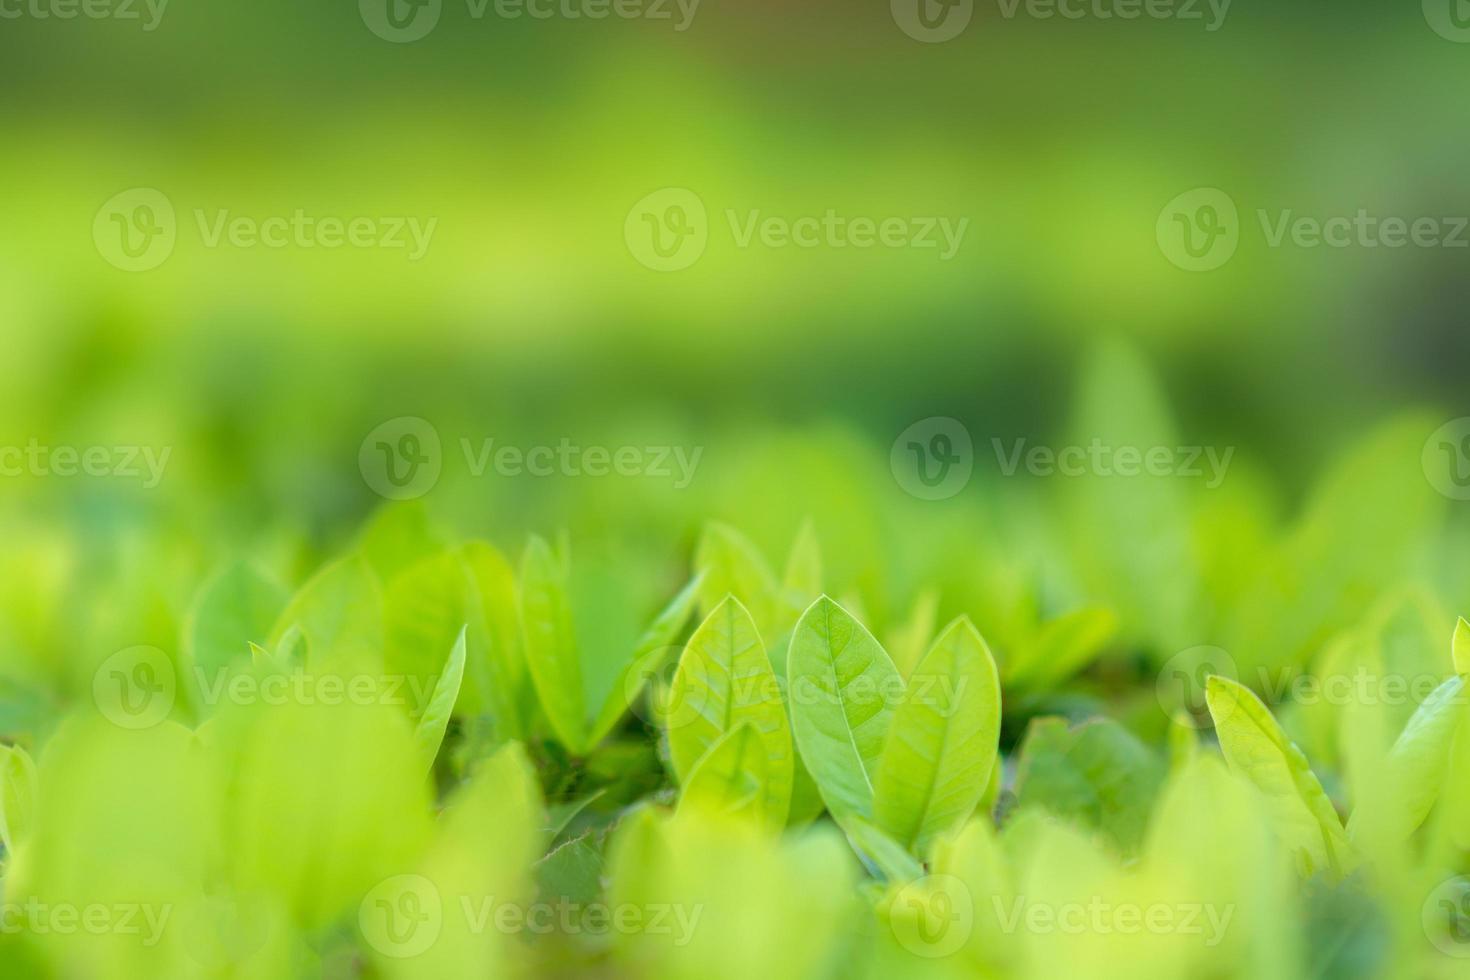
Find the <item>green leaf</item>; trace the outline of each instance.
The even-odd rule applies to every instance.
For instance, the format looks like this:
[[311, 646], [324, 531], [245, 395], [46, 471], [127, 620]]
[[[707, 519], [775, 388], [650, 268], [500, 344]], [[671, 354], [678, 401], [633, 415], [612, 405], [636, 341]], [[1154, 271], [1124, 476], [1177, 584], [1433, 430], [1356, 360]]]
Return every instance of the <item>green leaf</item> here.
[[1470, 674], [1470, 624], [1462, 617], [1458, 617], [1452, 642], [1452, 657], [1455, 673], [1460, 674]]
[[997, 755], [1001, 713], [1001, 693], [996, 665], [983, 639], [968, 618], [960, 618], [946, 628], [909, 678], [906, 695], [896, 710], [875, 775], [874, 821], [913, 854], [925, 854], [936, 836], [954, 829], [969, 817], [984, 794]]
[[247, 653], [251, 642], [264, 642], [287, 599], [286, 590], [245, 564], [234, 564], [219, 574], [200, 591], [186, 620], [184, 631], [187, 657], [194, 666], [210, 679]]
[[766, 798], [770, 821], [778, 825], [785, 822], [789, 811], [793, 776], [793, 745], [787, 714], [777, 679], [751, 615], [737, 599], [728, 595], [696, 630], [682, 653], [672, 683], [671, 710], [666, 717], [671, 763], [681, 783], [687, 780], [702, 757], [725, 735], [745, 721], [754, 726], [764, 749], [764, 771], [769, 781]]
[[363, 558], [349, 557], [329, 564], [306, 582], [291, 599], [272, 631], [267, 646], [274, 648], [292, 626], [297, 626], [306, 642], [308, 662], [315, 668], [346, 664], [358, 667], [381, 664], [384, 644], [383, 600], [376, 580]]
[[1124, 727], [1109, 719], [1098, 719], [1070, 729], [1061, 718], [1042, 718], [1032, 721], [1021, 747], [1016, 789], [1020, 807], [1039, 806], [1060, 817], [1075, 820], [1100, 831], [1125, 855], [1135, 851], [1143, 838], [1153, 801], [1164, 781], [1164, 763]]
[[446, 538], [430, 521], [427, 509], [421, 500], [386, 503], [375, 512], [359, 536], [359, 551], [380, 580], [385, 583], [413, 565], [444, 550], [448, 545]]
[[1261, 791], [1280, 836], [1300, 860], [1303, 872], [1311, 874], [1328, 868], [1340, 876], [1354, 863], [1351, 847], [1334, 808], [1302, 752], [1288, 739], [1262, 701], [1246, 687], [1217, 674], [1207, 681], [1206, 699], [1226, 759], [1232, 770], [1244, 776]]
[[543, 710], [557, 738], [572, 752], [579, 751], [586, 737], [586, 723], [582, 674], [567, 591], [567, 569], [543, 539], [533, 536], [527, 546], [522, 560], [520, 605], [527, 664]]
[[593, 725], [586, 745], [589, 750], [601, 743], [628, 711], [650, 680], [673, 655], [675, 645], [698, 601], [700, 578], [697, 574], [675, 597], [647, 629], [637, 643], [631, 658], [622, 670], [619, 681], [610, 691]]
[[1045, 690], [1059, 685], [1091, 662], [1116, 633], [1119, 625], [1117, 616], [1110, 608], [1094, 606], [1074, 610], [1042, 625], [1028, 643], [1023, 646], [1010, 666], [1007, 684], [1034, 690]]
[[785, 589], [796, 596], [805, 604], [821, 594], [822, 588], [822, 562], [819, 544], [812, 524], [809, 520], [803, 522], [793, 543], [784, 572], [783, 583]]
[[470, 578], [472, 598], [477, 600], [479, 615], [471, 619], [467, 682], [479, 690], [478, 703], [493, 712], [500, 738], [523, 740], [537, 711], [537, 696], [525, 659], [514, 574], [510, 564], [500, 551], [486, 542], [472, 540], [462, 547], [461, 554]]
[[853, 816], [844, 821], [843, 828], [850, 844], [871, 873], [892, 884], [906, 884], [923, 876], [923, 867], [909, 852], [902, 843], [895, 840], [881, 829], [863, 818]]
[[840, 820], [852, 815], [873, 818], [874, 777], [896, 703], [904, 693], [903, 680], [877, 640], [839, 605], [824, 595], [810, 606], [798, 621], [790, 644], [788, 690], [791, 699], [793, 734], [802, 758], [816, 782], [829, 811]]
[[22, 746], [0, 746], [0, 841], [4, 844], [6, 851], [13, 854], [18, 845], [24, 841], [30, 830], [34, 813], [37, 778], [36, 767], [31, 757]]
[[604, 864], [603, 854], [586, 835], [566, 842], [550, 852], [536, 864], [534, 871], [538, 887], [538, 901], [549, 904], [568, 903], [583, 906], [598, 902], [602, 894], [601, 876]]
[[[680, 812], [690, 807], [729, 814], [747, 815], [754, 819], [769, 821], [771, 812], [767, 790], [770, 783], [767, 770], [766, 747], [759, 732], [750, 721], [742, 721], [720, 737], [694, 765], [684, 784], [680, 800]], [[780, 823], [770, 823], [776, 829]]]
[[582, 798], [548, 807], [548, 822], [546, 830], [547, 837], [553, 840], [561, 836], [575, 819], [594, 802], [606, 794], [608, 789], [602, 788]]
[[1438, 798], [1449, 766], [1453, 740], [1465, 715], [1464, 676], [1455, 676], [1445, 681], [1425, 699], [1391, 748], [1385, 768], [1388, 784], [1384, 789], [1361, 798], [1349, 821], [1348, 834], [1352, 841], [1395, 842], [1404, 840], [1424, 821]]
[[431, 770], [442, 742], [459, 694], [464, 674], [466, 657], [466, 633], [463, 627], [449, 654], [443, 669], [435, 684], [431, 697], [416, 725], [414, 738], [425, 771]]
[[[415, 679], [415, 690], [423, 692], [442, 675], [444, 651], [448, 651], [466, 635], [467, 624], [478, 618], [472, 599], [470, 577], [457, 552], [446, 551], [417, 562], [394, 577], [384, 588], [385, 642], [385, 669], [393, 674]], [[475, 640], [482, 640], [484, 634], [476, 629]], [[479, 709], [472, 701], [466, 710]]]
[[702, 584], [699, 591], [701, 613], [707, 616], [728, 595], [733, 595], [745, 605], [763, 636], [774, 636], [782, 632], [777, 613], [778, 585], [774, 575], [763, 556], [747, 538], [733, 528], [717, 522], [711, 522], [705, 528], [696, 551], [695, 566], [702, 576]]

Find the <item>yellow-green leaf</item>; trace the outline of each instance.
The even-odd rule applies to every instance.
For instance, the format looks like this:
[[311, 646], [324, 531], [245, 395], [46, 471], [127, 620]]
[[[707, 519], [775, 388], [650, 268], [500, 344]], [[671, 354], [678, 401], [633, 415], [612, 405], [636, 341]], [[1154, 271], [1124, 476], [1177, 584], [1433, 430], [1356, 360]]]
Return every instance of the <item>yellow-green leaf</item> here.
[[876, 823], [913, 854], [925, 854], [936, 836], [954, 829], [969, 817], [984, 794], [997, 753], [1001, 713], [1001, 694], [996, 664], [982, 637], [967, 618], [960, 618], [946, 628], [909, 677], [905, 697], [896, 709], [876, 772], [874, 810]]
[[751, 615], [739, 600], [728, 595], [696, 630], [681, 656], [673, 679], [669, 711], [665, 720], [668, 729], [670, 756], [676, 775], [685, 783], [702, 756], [720, 739], [744, 721], [754, 726], [764, 750], [764, 771], [771, 782], [766, 796], [771, 821], [778, 824], [785, 822], [791, 799], [793, 772], [792, 738], [778, 682]]
[[809, 607], [795, 626], [788, 661], [788, 690], [792, 705], [792, 726], [796, 745], [828, 808], [838, 820], [854, 814], [871, 819], [873, 814], [874, 778], [895, 706], [904, 694], [904, 684], [889, 656], [869, 631], [830, 598], [823, 596]]
[[[685, 780], [680, 800], [680, 811], [690, 807], [769, 821], [771, 812], [768, 800], [770, 781], [768, 777], [765, 746], [760, 733], [751, 721], [741, 721], [721, 736], [695, 764]], [[780, 822], [772, 822], [771, 827], [779, 828]]]
[[1349, 841], [1331, 802], [1300, 749], [1288, 739], [1267, 708], [1254, 693], [1237, 682], [1217, 675], [1208, 678], [1206, 699], [1226, 759], [1232, 769], [1252, 782], [1263, 796], [1279, 835], [1298, 857], [1302, 871], [1310, 874], [1329, 869], [1338, 874], [1348, 871], [1355, 861]]
[[521, 618], [528, 667], [543, 710], [554, 733], [563, 745], [575, 752], [580, 750], [586, 734], [585, 699], [580, 663], [567, 591], [567, 569], [541, 537], [531, 537], [524, 554], [521, 569]]
[[440, 748], [458, 697], [464, 674], [466, 658], [466, 631], [462, 628], [449, 654], [444, 667], [436, 681], [433, 692], [415, 728], [415, 743], [425, 770], [431, 769]]

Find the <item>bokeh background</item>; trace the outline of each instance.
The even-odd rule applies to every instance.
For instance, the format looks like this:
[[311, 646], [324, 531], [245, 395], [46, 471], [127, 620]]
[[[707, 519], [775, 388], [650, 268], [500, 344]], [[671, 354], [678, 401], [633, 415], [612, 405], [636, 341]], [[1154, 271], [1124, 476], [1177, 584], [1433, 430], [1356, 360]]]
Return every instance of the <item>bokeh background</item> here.
[[[777, 562], [805, 519], [821, 537], [832, 590], [856, 596], [878, 626], [900, 623], [927, 588], [943, 609], [988, 618], [1001, 650], [1018, 595], [1039, 619], [1098, 603], [1119, 611], [1122, 656], [1162, 659], [1195, 643], [1229, 643], [1235, 655], [1298, 664], [1384, 591], [1412, 580], [1453, 610], [1470, 597], [1455, 560], [1465, 504], [1436, 490], [1421, 456], [1431, 432], [1469, 411], [1463, 247], [1270, 247], [1256, 214], [1418, 216], [1470, 215], [1465, 162], [1467, 48], [1432, 6], [1234, 2], [1222, 19], [1051, 17], [979, 2], [966, 29], [943, 44], [916, 41], [883, 2], [701, 3], [685, 31], [672, 20], [503, 17], [446, 0], [436, 27], [411, 44], [378, 37], [357, 5], [172, 3], [157, 22], [22, 15], [0, 22], [4, 198], [0, 208], [0, 444], [169, 447], [163, 481], [25, 476], [0, 479], [7, 607], [0, 636], [8, 681], [44, 701], [71, 697], [98, 657], [168, 631], [210, 569], [242, 555], [292, 582], [347, 545], [383, 501], [358, 464], [363, 439], [385, 420], [422, 417], [443, 437], [444, 476], [421, 501], [438, 520], [517, 550], [528, 532], [557, 533], [630, 556], [656, 608], [710, 518], [740, 526]], [[990, 440], [1063, 446], [1094, 437], [1235, 450], [1225, 483], [1003, 477]], [[701, 447], [697, 478], [681, 490], [662, 479], [469, 475], [459, 441]], [[970, 222], [953, 260], [925, 250], [736, 247], [724, 211], [771, 215], [948, 216]], [[215, 215], [411, 216], [437, 222], [428, 254], [412, 262], [402, 250], [206, 247], [194, 211]], [[709, 207], [710, 245], [689, 269], [662, 273], [640, 263], [623, 236], [630, 207], [663, 187], [689, 188]], [[140, 186], [163, 192], [177, 212], [178, 241], [166, 262], [142, 273], [117, 269], [93, 240], [94, 219], [113, 195]], [[1239, 248], [1220, 268], [1190, 273], [1173, 263], [1155, 236], [1161, 210], [1181, 192], [1219, 187], [1239, 209]], [[889, 465], [894, 442], [915, 420], [957, 419], [975, 444], [974, 476], [958, 495], [932, 502], [907, 493]]]

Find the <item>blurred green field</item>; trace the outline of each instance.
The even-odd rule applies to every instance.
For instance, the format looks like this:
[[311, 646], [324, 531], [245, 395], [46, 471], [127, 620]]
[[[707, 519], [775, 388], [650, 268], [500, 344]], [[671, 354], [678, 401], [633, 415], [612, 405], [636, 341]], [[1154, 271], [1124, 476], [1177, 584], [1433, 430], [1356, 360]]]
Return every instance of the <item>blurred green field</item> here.
[[[1451, 646], [1470, 599], [1470, 344], [1466, 332], [1465, 41], [1458, 0], [1410, 5], [1161, 5], [994, 3], [722, 3], [598, 6], [598, 0], [114, 5], [0, 0], [0, 338], [0, 963], [13, 976], [1125, 976], [1455, 977], [1470, 931], [1467, 766], [1458, 679], [1470, 665], [1470, 633]], [[973, 623], [968, 676], [995, 671], [998, 703], [965, 702], [992, 757], [969, 752], [955, 820], [904, 838], [891, 811], [858, 812], [806, 732], [788, 666], [809, 613], [834, 608], [875, 641], [908, 700], [946, 624]], [[668, 715], [674, 671], [729, 593], [751, 614], [755, 674], [779, 678], [781, 710], [693, 747]], [[418, 911], [436, 898], [497, 896], [522, 912], [558, 901], [685, 914], [686, 945], [650, 931], [444, 925], [422, 949], [373, 925], [372, 909]], [[1126, 935], [1098, 924], [1106, 907], [1231, 910], [1215, 944], [1177, 927]], [[324, 706], [318, 686], [389, 675], [411, 702]], [[36, 910], [132, 907], [154, 942], [107, 920], [78, 936]], [[992, 911], [1090, 908], [1075, 933]], [[1238, 681], [1262, 698], [1268, 722], [1208, 673]], [[952, 949], [931, 919], [959, 909], [966, 928]], [[776, 716], [794, 742], [764, 759]], [[920, 738], [896, 722], [873, 745]]]

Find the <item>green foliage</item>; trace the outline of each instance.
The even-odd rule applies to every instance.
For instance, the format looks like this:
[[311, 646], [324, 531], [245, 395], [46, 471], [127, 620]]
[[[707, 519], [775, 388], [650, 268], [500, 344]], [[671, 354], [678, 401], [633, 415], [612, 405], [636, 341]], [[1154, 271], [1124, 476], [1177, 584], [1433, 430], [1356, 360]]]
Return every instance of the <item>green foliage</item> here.
[[[568, 545], [531, 537], [517, 569], [489, 542], [455, 540], [413, 506], [384, 508], [350, 547], [286, 592], [250, 563], [228, 564], [192, 594], [175, 621], [181, 658], [149, 654], [140, 684], [177, 664], [201, 677], [140, 724], [126, 706], [164, 691], [146, 684], [121, 703], [96, 695], [0, 751], [0, 827], [6, 892], [54, 907], [97, 903], [159, 911], [149, 943], [120, 929], [73, 936], [27, 926], [0, 939], [0, 962], [43, 976], [474, 976], [865, 977], [1160, 977], [1433, 976], [1442, 955], [1425, 936], [1419, 908], [1465, 864], [1470, 807], [1463, 622], [1453, 630], [1434, 590], [1408, 585], [1383, 592], [1325, 645], [1306, 676], [1433, 677], [1436, 685], [1408, 703], [1368, 696], [1293, 703], [1295, 687], [1261, 675], [1276, 712], [1243, 682], [1216, 675], [1205, 686], [1208, 717], [1177, 707], [1113, 650], [1168, 633], [1167, 619], [1127, 623], [1126, 606], [1067, 602], [1054, 614], [1035, 607], [1004, 627], [998, 649], [963, 609], [936, 630], [945, 594], [930, 589], [889, 607], [854, 588], [842, 604], [819, 591], [831, 575], [812, 524], [800, 525], [780, 578], [743, 533], [711, 524], [687, 557], [646, 581], [615, 575], [618, 550], [588, 547], [577, 571]], [[1287, 732], [1302, 732], [1332, 760], [1316, 773]], [[898, 609], [873, 630], [863, 609]], [[1123, 928], [1131, 909], [1157, 927]]]

